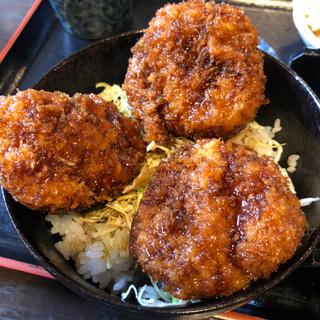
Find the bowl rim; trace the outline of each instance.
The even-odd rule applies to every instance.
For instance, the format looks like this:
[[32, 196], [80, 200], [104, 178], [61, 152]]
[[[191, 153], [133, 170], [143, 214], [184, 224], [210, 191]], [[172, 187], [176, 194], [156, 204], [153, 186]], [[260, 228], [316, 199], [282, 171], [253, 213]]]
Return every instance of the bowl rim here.
[[304, 13], [305, 15], [305, 5], [306, 5], [305, 1], [299, 0], [292, 0], [293, 16], [293, 21], [302, 39], [307, 46], [314, 48], [320, 48], [320, 38], [316, 36], [308, 26], [305, 20]]
[[[14, 227], [27, 248], [46, 270], [50, 273], [62, 284], [74, 292], [95, 303], [100, 303], [119, 314], [119, 309], [125, 309], [129, 313], [146, 317], [159, 315], [164, 317], [189, 316], [201, 315], [206, 316], [212, 315], [236, 308], [244, 304], [278, 284], [300, 265], [312, 252], [320, 241], [320, 225], [311, 235], [312, 240], [304, 252], [294, 255], [295, 261], [284, 270], [277, 274], [275, 279], [268, 279], [266, 284], [255, 288], [255, 292], [248, 292], [244, 296], [232, 297], [231, 301], [230, 296], [219, 298], [220, 301], [210, 300], [205, 304], [196, 304], [183, 306], [164, 308], [156, 308], [144, 307], [137, 304], [129, 304], [110, 294], [108, 298], [100, 295], [96, 292], [85, 287], [71, 279], [50, 262], [42, 252], [38, 248], [34, 247], [19, 227], [19, 221], [14, 214], [11, 213], [12, 209], [12, 196], [1, 187], [2, 195], [7, 212]], [[97, 41], [74, 53], [56, 65], [46, 73], [34, 87], [38, 89], [42, 82], [44, 82], [52, 72], [58, 72], [65, 64], [74, 59], [80, 54], [92, 49], [93, 47], [100, 46], [111, 41], [126, 37], [142, 35], [143, 30], [123, 33], [113, 37], [110, 37]], [[311, 89], [295, 72], [279, 59], [267, 53], [264, 53], [272, 62], [278, 64], [283, 72], [289, 73], [292, 76], [300, 83], [316, 103], [320, 111], [320, 99], [315, 95]], [[96, 289], [99, 291], [103, 289]]]

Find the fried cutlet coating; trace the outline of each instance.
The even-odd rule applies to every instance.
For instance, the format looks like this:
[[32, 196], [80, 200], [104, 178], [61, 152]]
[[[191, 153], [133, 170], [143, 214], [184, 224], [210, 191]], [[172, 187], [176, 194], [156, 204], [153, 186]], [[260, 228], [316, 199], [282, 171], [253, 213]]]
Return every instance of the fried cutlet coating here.
[[134, 177], [139, 163], [144, 156], [145, 145], [135, 122], [122, 116], [113, 104], [108, 103], [100, 97], [95, 95], [76, 94], [72, 97], [60, 92], [48, 92], [29, 89], [8, 97], [0, 96], [0, 169], [2, 186], [11, 193], [16, 200], [33, 209], [53, 212], [62, 209], [68, 209], [87, 208], [97, 203], [106, 201], [109, 197], [119, 194], [124, 186]]
[[304, 234], [306, 226], [306, 220], [298, 199], [289, 189], [287, 180], [282, 175], [277, 164], [267, 157], [260, 157], [250, 149], [233, 144], [226, 144], [219, 140], [201, 140], [196, 144], [182, 149], [173, 157], [158, 167], [142, 199], [132, 225], [130, 243], [130, 253], [136, 257], [144, 272], [151, 276], [154, 281], [162, 281], [165, 290], [180, 299], [203, 298], [228, 295], [245, 287], [252, 281], [262, 277], [266, 278], [294, 254]]
[[141, 123], [146, 134], [146, 140], [165, 143], [170, 135], [201, 138], [225, 137], [237, 132], [247, 123], [255, 118], [256, 113], [260, 106], [266, 102], [264, 94], [265, 76], [263, 72], [263, 54], [257, 49], [258, 41], [257, 31], [242, 10], [226, 4], [217, 4], [200, 0], [167, 5], [158, 11], [143, 36], [132, 49], [133, 56], [130, 61], [123, 87], [126, 91], [136, 117]]

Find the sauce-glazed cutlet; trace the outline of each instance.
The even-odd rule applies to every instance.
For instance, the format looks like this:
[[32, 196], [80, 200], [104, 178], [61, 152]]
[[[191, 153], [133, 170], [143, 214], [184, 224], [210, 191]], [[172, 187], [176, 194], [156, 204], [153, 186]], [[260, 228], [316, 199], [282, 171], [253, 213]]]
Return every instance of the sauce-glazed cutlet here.
[[194, 138], [228, 137], [234, 134], [255, 118], [258, 108], [267, 102], [264, 95], [265, 77], [263, 70], [263, 54], [257, 49], [258, 41], [258, 33], [241, 9], [225, 4], [216, 4], [212, 1], [191, 0], [177, 4], [169, 4], [159, 9], [142, 37], [132, 49], [133, 56], [130, 61], [123, 87], [126, 91], [136, 117], [141, 123], [146, 134], [146, 140], [166, 143], [170, 136], [183, 136]]
[[62, 209], [69, 209], [86, 208], [100, 202], [104, 202], [111, 197], [121, 193], [122, 189], [134, 176], [145, 153], [145, 146], [136, 123], [120, 114], [114, 104], [108, 103], [100, 97], [92, 94], [76, 94], [72, 97], [60, 92], [48, 92], [29, 89], [8, 97], [0, 96], [0, 170], [2, 186], [11, 193], [16, 200], [33, 209], [53, 212]]
[[160, 163], [142, 199], [133, 221], [130, 242], [130, 252], [138, 261], [144, 272], [151, 276], [154, 281], [161, 281], [166, 291], [180, 299], [203, 298], [228, 295], [245, 287], [252, 281], [262, 277], [266, 278], [294, 254], [304, 234], [306, 226], [306, 220], [298, 199], [289, 189], [287, 180], [281, 173], [278, 165], [268, 157], [260, 157], [253, 150], [234, 144], [229, 144], [216, 139], [199, 141], [194, 145], [183, 148], [174, 156], [167, 161]]

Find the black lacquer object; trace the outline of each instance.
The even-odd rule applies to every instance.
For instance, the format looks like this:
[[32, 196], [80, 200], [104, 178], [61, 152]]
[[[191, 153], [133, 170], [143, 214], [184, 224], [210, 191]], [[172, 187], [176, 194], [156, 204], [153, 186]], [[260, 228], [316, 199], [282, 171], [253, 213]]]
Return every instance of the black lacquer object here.
[[[318, 97], [320, 97], [320, 49], [305, 48], [303, 53], [298, 54], [293, 56], [290, 60], [289, 65], [311, 88]], [[302, 266], [309, 267], [320, 267], [320, 248], [314, 250], [309, 258]], [[316, 159], [319, 159], [320, 155], [316, 154]], [[320, 189], [319, 192], [320, 195]]]
[[297, 72], [300, 77], [305, 80], [315, 93], [320, 97], [320, 49], [305, 48], [304, 52], [294, 56], [290, 62], [290, 67], [296, 72]]
[[[309, 225], [309, 229], [295, 255], [267, 279], [263, 279], [253, 283], [247, 288], [228, 297], [213, 299], [182, 307], [168, 308], [145, 308], [138, 305], [132, 300], [125, 303], [121, 302], [120, 298], [106, 291], [100, 289], [77, 274], [73, 264], [65, 260], [57, 251], [54, 246], [54, 240], [45, 221], [43, 213], [31, 212], [20, 204], [14, 201], [8, 193], [4, 191], [4, 197], [8, 212], [17, 231], [28, 248], [44, 267], [63, 284], [75, 292], [97, 303], [116, 319], [161, 319], [165, 318], [194, 319], [204, 318], [242, 305], [253, 299], [278, 283], [287, 276], [303, 262], [315, 248], [320, 239], [320, 209], [318, 204], [314, 204], [304, 209]], [[270, 104], [259, 111], [257, 121], [265, 125], [272, 125], [276, 118], [280, 118], [283, 129], [277, 136], [278, 141], [286, 144], [283, 159], [292, 153], [301, 155], [296, 172], [292, 177], [299, 198], [316, 196], [320, 195], [320, 173], [317, 160], [320, 153], [320, 101], [305, 82], [293, 71], [280, 61], [266, 54], [265, 59], [265, 72], [267, 76], [266, 95], [270, 100]], [[37, 85], [36, 89], [55, 90], [60, 90], [70, 94], [77, 92], [87, 93], [96, 91], [95, 84], [102, 81], [121, 84], [126, 72], [130, 50], [142, 33], [138, 32], [125, 34], [117, 37], [98, 42], [72, 56], [51, 70]]]

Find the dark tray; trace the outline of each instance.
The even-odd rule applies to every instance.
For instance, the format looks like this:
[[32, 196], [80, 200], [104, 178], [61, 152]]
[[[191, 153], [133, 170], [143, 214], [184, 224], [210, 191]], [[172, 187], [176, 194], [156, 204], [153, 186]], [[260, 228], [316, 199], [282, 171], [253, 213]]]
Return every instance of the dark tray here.
[[[47, 1], [43, 1], [0, 67], [0, 94], [8, 94], [14, 92], [15, 88], [25, 89], [34, 85], [50, 69], [56, 64], [79, 49], [90, 44], [90, 42], [76, 38], [64, 31], [55, 17], [52, 10]], [[106, 310], [102, 310], [72, 293], [54, 281], [12, 271], [0, 268], [0, 284], [2, 295], [0, 305], [0, 319], [69, 319], [75, 315], [79, 319], [112, 319]], [[316, 268], [314, 262], [317, 258], [318, 250], [304, 266], [296, 271], [279, 285], [237, 311], [257, 316], [271, 319], [284, 318], [320, 319], [320, 268]], [[291, 57], [303, 51], [303, 44], [292, 22], [291, 1], [280, 1], [272, 0], [256, 1], [240, 0], [238, 1], [228, 1], [242, 6], [257, 27], [262, 39], [265, 48], [287, 63]], [[2, 201], [0, 199], [0, 256], [12, 258], [37, 264], [18, 237], [9, 220]], [[168, 1], [157, 0], [135, 0], [132, 20], [123, 31], [143, 29], [154, 14], [155, 10]]]

